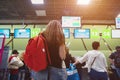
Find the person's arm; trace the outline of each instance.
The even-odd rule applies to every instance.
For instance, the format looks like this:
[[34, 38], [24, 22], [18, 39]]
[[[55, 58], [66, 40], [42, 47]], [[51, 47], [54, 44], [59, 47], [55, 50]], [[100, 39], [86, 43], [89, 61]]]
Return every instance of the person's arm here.
[[59, 48], [59, 55], [62, 60], [65, 60], [66, 56], [65, 45], [66, 44], [62, 44]]
[[73, 65], [77, 65], [79, 62], [76, 58], [75, 61], [73, 64]]
[[9, 64], [8, 62], [8, 69], [18, 69], [19, 67], [15, 65]]
[[83, 63], [87, 61], [88, 55], [88, 53], [85, 53], [87, 54], [83, 54], [85, 55], [79, 59], [76, 59], [75, 63], [72, 63], [75, 65], [79, 63]]

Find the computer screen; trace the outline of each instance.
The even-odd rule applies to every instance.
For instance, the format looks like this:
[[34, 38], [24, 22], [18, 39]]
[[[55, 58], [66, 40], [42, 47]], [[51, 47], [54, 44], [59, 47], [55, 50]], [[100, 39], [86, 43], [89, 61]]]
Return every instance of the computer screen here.
[[74, 29], [74, 38], [90, 38], [90, 29]]
[[16, 28], [18, 29], [14, 29], [14, 38], [31, 38], [31, 32], [30, 28], [23, 29], [21, 28]]

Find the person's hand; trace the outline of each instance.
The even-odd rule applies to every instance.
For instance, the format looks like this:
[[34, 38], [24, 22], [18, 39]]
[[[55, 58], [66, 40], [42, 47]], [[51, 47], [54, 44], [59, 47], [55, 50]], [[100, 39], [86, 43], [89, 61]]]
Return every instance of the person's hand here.
[[75, 63], [74, 61], [73, 65], [76, 65], [80, 62], [79, 61], [75, 59]]

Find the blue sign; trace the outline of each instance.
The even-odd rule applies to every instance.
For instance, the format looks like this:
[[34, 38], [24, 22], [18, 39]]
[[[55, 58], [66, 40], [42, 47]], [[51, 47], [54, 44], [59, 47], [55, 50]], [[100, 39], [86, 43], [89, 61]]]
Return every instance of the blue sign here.
[[88, 29], [74, 29], [74, 38], [90, 38], [90, 30]]
[[[10, 38], [10, 29], [0, 29], [0, 33], [4, 34], [6, 38]], [[0, 35], [0, 38], [4, 38], [4, 36], [2, 35]]]
[[120, 28], [120, 17], [117, 17], [116, 20], [116, 28]]
[[14, 29], [14, 38], [30, 38], [31, 36], [31, 31], [28, 27], [27, 29]]
[[63, 32], [65, 36], [65, 38], [70, 38], [70, 30], [68, 29], [63, 29]]

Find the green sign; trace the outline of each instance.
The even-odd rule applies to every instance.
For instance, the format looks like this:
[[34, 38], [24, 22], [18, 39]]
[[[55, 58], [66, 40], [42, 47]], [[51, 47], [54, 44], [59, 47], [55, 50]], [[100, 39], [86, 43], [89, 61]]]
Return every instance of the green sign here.
[[102, 34], [102, 38], [110, 39], [111, 37], [111, 29], [106, 29], [104, 30], [103, 30]]
[[[100, 29], [102, 30], [98, 29], [91, 29], [90, 33], [91, 31], [91, 38], [95, 38], [93, 39], [97, 38], [101, 38], [99, 37], [102, 36], [102, 38], [110, 39], [111, 37], [111, 29]], [[101, 34], [101, 35], [100, 36], [100, 34]]]
[[31, 31], [31, 38], [37, 36], [41, 31], [41, 29], [39, 28], [32, 28]]
[[100, 38], [99, 33], [100, 32], [96, 29], [91, 29], [90, 32], [91, 36], [89, 37], [94, 38]]

